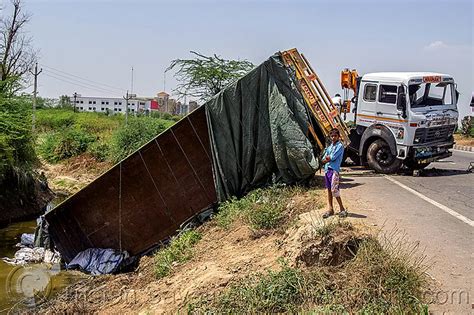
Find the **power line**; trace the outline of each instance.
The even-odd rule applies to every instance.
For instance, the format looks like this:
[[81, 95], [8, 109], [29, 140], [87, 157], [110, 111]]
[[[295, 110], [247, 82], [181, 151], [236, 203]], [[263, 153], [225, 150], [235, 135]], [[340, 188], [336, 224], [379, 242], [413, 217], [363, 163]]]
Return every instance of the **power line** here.
[[88, 89], [92, 89], [98, 91], [102, 93], [118, 93], [114, 91], [105, 90], [99, 87], [90, 86], [84, 85], [80, 83], [72, 81], [70, 81], [60, 77], [55, 76], [57, 75], [52, 75], [52, 73], [45, 72], [47, 73], [43, 74], [49, 77], [54, 78], [60, 81], [71, 84], [71, 85], [78, 86]]
[[61, 70], [56, 69], [52, 67], [42, 64], [41, 64], [42, 66], [51, 70], [73, 77], [77, 78], [81, 80], [90, 82], [110, 88], [121, 91], [121, 92], [125, 90], [125, 89], [117, 87], [95, 81], [78, 76]]
[[[71, 84], [71, 85], [78, 86], [88, 89], [92, 89], [102, 93], [106, 92], [110, 93], [110, 91], [102, 90], [101, 89], [87, 86], [74, 82], [69, 81], [62, 78], [57, 77], [50, 74], [44, 73], [44, 75], [49, 77], [54, 78], [60, 81]], [[116, 93], [118, 92], [114, 92], [112, 93]]]
[[91, 87], [92, 88], [98, 89], [111, 93], [117, 93], [117, 91], [112, 90], [100, 87], [89, 83], [83, 82], [80, 81], [54, 72], [49, 71], [51, 70], [45, 69], [47, 73], [52, 74], [50, 75], [58, 76], [65, 79], [69, 81], [76, 82], [79, 84]]

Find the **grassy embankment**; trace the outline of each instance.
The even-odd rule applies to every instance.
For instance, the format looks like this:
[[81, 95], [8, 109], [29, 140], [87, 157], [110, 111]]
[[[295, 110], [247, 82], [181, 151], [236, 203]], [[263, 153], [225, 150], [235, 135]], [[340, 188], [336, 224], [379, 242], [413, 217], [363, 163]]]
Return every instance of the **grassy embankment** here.
[[169, 115], [162, 118], [148, 117], [130, 117], [127, 126], [123, 115], [114, 115], [108, 116], [102, 113], [74, 112], [70, 109], [39, 109], [37, 113], [37, 129], [36, 150], [39, 156], [44, 162], [44, 169], [53, 190], [69, 193], [75, 192], [113, 164], [118, 162], [173, 124], [180, 118]]
[[[336, 219], [312, 224], [309, 233], [309, 244], [319, 244], [319, 252], [311, 246], [299, 256], [300, 264], [282, 258], [278, 270], [259, 271], [231, 284], [216, 294], [196, 298], [187, 305], [188, 312], [197, 313], [249, 313], [264, 312], [365, 313], [369, 314], [388, 313], [427, 313], [428, 309], [423, 300], [423, 293], [427, 291], [428, 283], [422, 258], [416, 254], [415, 250], [398, 236], [382, 237], [380, 235], [363, 233], [347, 220]], [[280, 187], [273, 187], [266, 189], [259, 189], [239, 200], [231, 200], [221, 205], [218, 213], [209, 223], [227, 231], [237, 224], [243, 224], [250, 228], [255, 238], [264, 237], [269, 233], [283, 233], [296, 224], [298, 213], [288, 207], [296, 195], [305, 193], [303, 188]], [[155, 256], [155, 274], [157, 278], [162, 278], [172, 273], [174, 267], [192, 258], [194, 253], [193, 249], [202, 237], [201, 232], [189, 231], [172, 240], [168, 246], [157, 252]], [[335, 241], [339, 235], [350, 235], [342, 244]], [[324, 259], [322, 253], [329, 249], [331, 257]]]

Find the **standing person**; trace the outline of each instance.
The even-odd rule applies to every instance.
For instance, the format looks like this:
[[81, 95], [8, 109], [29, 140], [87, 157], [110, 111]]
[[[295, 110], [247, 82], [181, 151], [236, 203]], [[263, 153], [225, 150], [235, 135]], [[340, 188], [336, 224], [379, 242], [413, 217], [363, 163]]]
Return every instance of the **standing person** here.
[[331, 141], [331, 144], [326, 148], [321, 162], [324, 164], [325, 176], [325, 183], [328, 195], [328, 211], [324, 213], [323, 218], [327, 218], [334, 215], [333, 202], [333, 197], [335, 197], [339, 205], [340, 210], [339, 215], [341, 217], [347, 217], [347, 212], [343, 205], [340, 195], [339, 186], [340, 175], [339, 174], [344, 152], [344, 147], [340, 139], [340, 133], [337, 128], [333, 128], [329, 133]]

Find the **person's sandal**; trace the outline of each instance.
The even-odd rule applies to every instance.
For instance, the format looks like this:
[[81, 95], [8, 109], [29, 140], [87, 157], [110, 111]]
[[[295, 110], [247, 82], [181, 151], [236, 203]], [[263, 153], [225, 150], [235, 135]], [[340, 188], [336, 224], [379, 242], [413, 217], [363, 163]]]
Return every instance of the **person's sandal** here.
[[339, 217], [344, 218], [348, 216], [348, 212], [345, 210], [343, 210], [338, 213]]
[[328, 211], [324, 213], [322, 217], [323, 217], [323, 219], [329, 218], [330, 216], [334, 215], [334, 211]]

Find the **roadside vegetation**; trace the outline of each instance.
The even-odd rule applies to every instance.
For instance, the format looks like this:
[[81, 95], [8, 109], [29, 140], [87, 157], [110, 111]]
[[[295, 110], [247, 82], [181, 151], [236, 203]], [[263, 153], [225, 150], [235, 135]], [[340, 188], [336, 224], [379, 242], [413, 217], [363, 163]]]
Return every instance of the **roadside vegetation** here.
[[466, 116], [462, 119], [460, 128], [457, 131], [454, 136], [456, 144], [460, 145], [473, 146], [474, 146], [474, 116]]
[[49, 163], [55, 163], [87, 152], [99, 161], [118, 162], [173, 124], [176, 119], [172, 120], [150, 117], [129, 117], [128, 124], [125, 124], [123, 115], [114, 115], [108, 116], [101, 113], [73, 112], [72, 108], [51, 108], [38, 110], [37, 115], [37, 127], [40, 132], [37, 141], [38, 154]]
[[37, 162], [34, 147], [34, 143], [32, 140], [31, 111], [30, 109], [31, 103], [26, 97], [10, 97], [0, 94], [0, 179], [7, 173], [15, 170], [30, 171]]
[[461, 123], [461, 127], [459, 131], [461, 135], [467, 138], [474, 138], [474, 117], [472, 116], [466, 116], [462, 119]]
[[[300, 264], [290, 265], [288, 261], [281, 259], [279, 269], [258, 272], [235, 282], [216, 294], [202, 296], [187, 305], [188, 312], [217, 314], [226, 313], [314, 313], [337, 314], [341, 313], [380, 314], [428, 314], [428, 307], [423, 298], [429, 287], [423, 256], [417, 255], [416, 246], [412, 246], [396, 233], [388, 236], [367, 235], [360, 239], [352, 254], [342, 262], [335, 265], [323, 263], [307, 266]], [[314, 243], [320, 242], [330, 248], [331, 239], [337, 238], [337, 235], [354, 228], [348, 221], [335, 219], [322, 230], [314, 230]]]
[[224, 202], [219, 206], [219, 210], [215, 217], [215, 221], [217, 225], [223, 228], [229, 228], [233, 222], [240, 220], [247, 224], [255, 231], [262, 230], [268, 230], [277, 228], [288, 222], [288, 219], [296, 217], [296, 213], [292, 213], [288, 211], [289, 203], [292, 197], [305, 191], [304, 187], [297, 186], [282, 186], [276, 185], [269, 188], [263, 189], [262, 188], [254, 190], [244, 197], [240, 199], [234, 198]]

